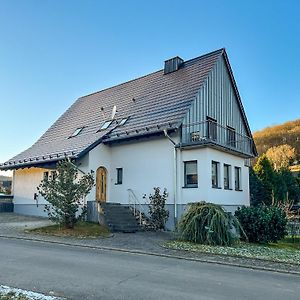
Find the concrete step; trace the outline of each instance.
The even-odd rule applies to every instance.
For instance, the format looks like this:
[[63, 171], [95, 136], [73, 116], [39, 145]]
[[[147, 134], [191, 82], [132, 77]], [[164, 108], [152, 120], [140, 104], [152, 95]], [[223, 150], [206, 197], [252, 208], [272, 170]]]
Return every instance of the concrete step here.
[[128, 206], [123, 206], [119, 204], [121, 203], [102, 203], [101, 206], [103, 210], [105, 220], [111, 231], [118, 232], [135, 232], [139, 230], [139, 228], [138, 223], [131, 210]]

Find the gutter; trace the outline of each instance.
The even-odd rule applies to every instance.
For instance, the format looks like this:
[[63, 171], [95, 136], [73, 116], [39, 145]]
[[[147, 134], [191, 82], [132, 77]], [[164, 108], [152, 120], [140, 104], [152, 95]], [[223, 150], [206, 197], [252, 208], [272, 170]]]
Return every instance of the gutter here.
[[175, 141], [168, 135], [167, 129], [164, 129], [163, 131], [165, 136], [173, 145], [174, 146], [173, 150], [173, 154], [174, 172], [173, 176], [174, 194], [174, 226], [176, 227], [178, 217], [177, 202], [177, 163], [177, 149], [179, 149], [175, 146], [177, 145]]

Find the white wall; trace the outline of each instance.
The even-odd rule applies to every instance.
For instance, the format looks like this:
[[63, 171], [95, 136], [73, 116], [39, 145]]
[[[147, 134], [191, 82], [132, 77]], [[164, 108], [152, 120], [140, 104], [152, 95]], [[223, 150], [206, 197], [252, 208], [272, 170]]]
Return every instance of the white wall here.
[[[36, 201], [34, 199], [34, 193], [37, 193], [37, 188], [43, 178], [43, 173], [50, 170], [39, 168], [26, 168], [24, 169], [19, 169], [14, 171], [13, 184], [14, 204], [36, 204]], [[43, 204], [48, 203], [39, 195], [38, 202], [39, 204]]]
[[[180, 187], [184, 187], [184, 161], [197, 160], [198, 174], [198, 188], [179, 188], [178, 204], [185, 204], [191, 202], [206, 201], [224, 205], [249, 205], [249, 174], [248, 167], [244, 167], [244, 159], [224, 152], [209, 148], [194, 149], [196, 148], [188, 150], [182, 150], [179, 154], [181, 162], [178, 167], [180, 174], [178, 174]], [[212, 187], [211, 176], [211, 161], [215, 161], [219, 162], [219, 183], [220, 189], [214, 188]], [[231, 165], [231, 190], [224, 190], [224, 172], [223, 163]], [[234, 184], [234, 167], [241, 167], [241, 187], [242, 191], [235, 191]]]
[[[143, 195], [153, 193], [153, 187], [158, 186], [162, 188], [167, 188], [169, 194], [168, 203], [173, 203], [173, 147], [169, 140], [165, 138], [154, 139], [123, 144], [119, 144], [112, 146], [107, 146], [102, 144], [93, 149], [89, 154], [89, 165], [88, 169], [96, 171], [98, 167], [103, 166], [107, 169], [108, 173], [107, 186], [107, 190], [108, 194], [107, 201], [111, 202], [128, 203], [128, 193], [127, 189], [132, 189], [141, 202], [143, 201]], [[123, 183], [119, 185], [115, 185], [117, 174], [116, 168], [123, 168]], [[95, 189], [93, 189], [88, 198], [89, 201], [95, 200]]]

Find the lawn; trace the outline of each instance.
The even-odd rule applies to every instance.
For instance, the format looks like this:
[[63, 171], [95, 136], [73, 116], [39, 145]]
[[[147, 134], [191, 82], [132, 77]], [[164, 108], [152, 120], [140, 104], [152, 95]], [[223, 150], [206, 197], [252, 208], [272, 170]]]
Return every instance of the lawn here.
[[108, 237], [110, 236], [110, 232], [108, 228], [106, 226], [102, 226], [96, 223], [88, 222], [79, 222], [75, 225], [74, 229], [70, 229], [63, 227], [59, 225], [52, 225], [44, 227], [28, 230], [28, 232], [33, 233], [48, 235], [50, 235], [64, 237], [88, 238]]
[[300, 237], [298, 237], [294, 244], [290, 238], [283, 239], [279, 242], [266, 245], [245, 243], [241, 242], [231, 247], [215, 246], [211, 246], [181, 241], [170, 241], [164, 244], [164, 246], [171, 249], [187, 251], [205, 253], [221, 255], [226, 255], [240, 257], [262, 259], [277, 262], [282, 262], [295, 264], [300, 266]]

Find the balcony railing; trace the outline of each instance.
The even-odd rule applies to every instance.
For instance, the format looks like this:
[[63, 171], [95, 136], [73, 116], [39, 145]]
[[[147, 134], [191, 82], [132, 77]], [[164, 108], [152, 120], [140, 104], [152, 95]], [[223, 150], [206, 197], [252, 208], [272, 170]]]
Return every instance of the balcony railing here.
[[249, 137], [236, 132], [234, 128], [229, 127], [225, 127], [213, 121], [209, 120], [204, 122], [182, 125], [182, 129], [181, 144], [182, 146], [211, 144], [225, 148], [232, 151], [239, 152], [245, 155], [249, 156], [253, 156], [253, 140]]

